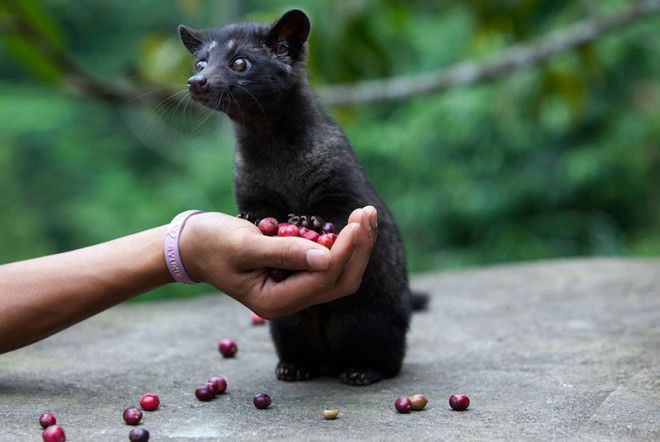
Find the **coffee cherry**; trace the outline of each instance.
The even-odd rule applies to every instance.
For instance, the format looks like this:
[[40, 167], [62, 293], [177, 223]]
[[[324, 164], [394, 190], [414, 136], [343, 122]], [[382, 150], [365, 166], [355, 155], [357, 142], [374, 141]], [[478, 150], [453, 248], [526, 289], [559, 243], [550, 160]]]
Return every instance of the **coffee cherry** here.
[[333, 233], [325, 233], [321, 235], [320, 235], [317, 240], [316, 242], [328, 248], [329, 249], [331, 249], [337, 237], [337, 235]]
[[211, 382], [215, 384], [216, 386], [216, 393], [214, 394], [221, 394], [225, 392], [227, 387], [227, 382], [225, 378], [223, 377], [216, 376], [209, 378], [208, 382], [206, 383]]
[[141, 420], [144, 414], [140, 410], [134, 407], [129, 407], [124, 410], [123, 414], [123, 418], [127, 425], [137, 425]]
[[43, 413], [39, 418], [39, 423], [43, 429], [56, 424], [56, 419], [54, 415], [50, 413]]
[[207, 380], [206, 384], [203, 386], [205, 386], [207, 390], [209, 390], [212, 394], [214, 397], [217, 393], [217, 389], [218, 387], [216, 383], [212, 381], [208, 380]]
[[57, 425], [51, 425], [44, 430], [42, 434], [42, 438], [44, 442], [66, 442], [66, 437], [63, 429]]
[[317, 231], [321, 230], [324, 223], [323, 219], [319, 216], [312, 216], [310, 219], [310, 228]]
[[300, 232], [298, 227], [296, 225], [290, 224], [280, 224], [278, 228], [278, 236], [283, 237], [290, 237], [288, 236], [295, 237], [300, 236]]
[[259, 394], [254, 397], [253, 402], [256, 408], [261, 409], [265, 409], [269, 407], [271, 403], [271, 397], [266, 394], [261, 393], [263, 394]]
[[423, 410], [428, 402], [427, 398], [422, 394], [414, 394], [416, 395], [409, 396], [410, 402], [411, 400], [412, 410], [416, 411]]
[[251, 312], [251, 323], [254, 325], [262, 325], [266, 323], [266, 319], [263, 318], [253, 312]]
[[142, 396], [140, 400], [140, 406], [143, 410], [148, 411], [152, 411], [156, 410], [159, 406], [159, 397], [152, 393], [147, 393]]
[[219, 352], [226, 358], [230, 358], [234, 357], [237, 351], [237, 345], [233, 340], [229, 339], [224, 339], [219, 342], [218, 347]]
[[398, 412], [403, 414], [408, 413], [409, 413], [412, 407], [412, 406], [411, 402], [409, 398], [404, 396], [401, 396], [396, 398], [395, 403], [395, 407]]
[[257, 225], [260, 230], [264, 235], [269, 236], [273, 236], [277, 235], [279, 226], [278, 222], [275, 218], [271, 217], [267, 217], [260, 220]]
[[321, 231], [324, 233], [334, 233], [334, 224], [330, 222], [324, 222], [321, 227]]
[[467, 395], [461, 394], [452, 394], [449, 399], [449, 404], [452, 409], [456, 411], [461, 411], [465, 410], [469, 407], [470, 401]]
[[201, 386], [196, 389], [195, 394], [197, 398], [201, 401], [209, 401], [214, 397], [214, 393], [211, 391], [205, 386]]
[[269, 271], [269, 275], [271, 279], [272, 279], [276, 282], [281, 282], [285, 280], [289, 275], [291, 273], [287, 270], [281, 269], [270, 269]]
[[303, 234], [301, 234], [301, 236], [311, 241], [316, 242], [320, 236], [318, 233], [312, 230], [306, 230], [308, 231]]
[[150, 437], [149, 433], [146, 429], [142, 428], [133, 428], [129, 433], [129, 440], [132, 442], [148, 442]]
[[333, 420], [337, 418], [338, 414], [338, 410], [336, 409], [324, 409], [322, 412], [323, 417], [327, 420]]

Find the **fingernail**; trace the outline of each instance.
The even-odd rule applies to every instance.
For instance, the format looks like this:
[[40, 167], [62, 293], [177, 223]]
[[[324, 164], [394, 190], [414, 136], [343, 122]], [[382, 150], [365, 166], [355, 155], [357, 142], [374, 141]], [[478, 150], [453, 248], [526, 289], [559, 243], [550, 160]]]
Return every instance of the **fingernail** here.
[[367, 218], [366, 223], [368, 223], [370, 227], [370, 230], [376, 230], [377, 228], [377, 213], [376, 209], [372, 206], [366, 206], [364, 209], [365, 214], [366, 218]]
[[365, 209], [359, 209], [359, 215], [361, 220], [361, 224], [363, 228], [369, 232], [371, 230], [371, 226], [370, 224], [368, 215]]
[[312, 270], [316, 270], [320, 271], [328, 269], [330, 262], [330, 258], [329, 253], [318, 249], [311, 249], [306, 252], [306, 258], [308, 266]]

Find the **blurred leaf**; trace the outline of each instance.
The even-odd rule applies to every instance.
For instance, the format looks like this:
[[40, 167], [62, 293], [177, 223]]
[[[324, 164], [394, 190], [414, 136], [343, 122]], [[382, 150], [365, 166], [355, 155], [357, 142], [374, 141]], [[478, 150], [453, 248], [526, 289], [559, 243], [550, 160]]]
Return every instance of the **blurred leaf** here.
[[63, 72], [60, 67], [45, 58], [42, 51], [29, 39], [19, 34], [10, 34], [5, 37], [5, 42], [8, 54], [14, 60], [24, 66], [26, 70], [37, 78], [43, 81], [52, 82], [59, 80], [62, 76]]
[[181, 84], [190, 75], [192, 59], [190, 55], [177, 38], [153, 35], [144, 39], [141, 46], [138, 68], [141, 75], [146, 80], [154, 84], [161, 85]]
[[7, 0], [7, 8], [18, 18], [28, 25], [34, 32], [54, 46], [62, 48], [64, 44], [63, 33], [59, 26], [50, 16], [39, 0]]

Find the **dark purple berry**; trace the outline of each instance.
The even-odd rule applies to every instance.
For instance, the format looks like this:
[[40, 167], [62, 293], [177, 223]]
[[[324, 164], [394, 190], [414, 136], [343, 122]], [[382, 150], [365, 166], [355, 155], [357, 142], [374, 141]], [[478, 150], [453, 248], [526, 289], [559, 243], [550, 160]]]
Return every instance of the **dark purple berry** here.
[[209, 378], [208, 382], [212, 382], [216, 384], [216, 394], [221, 394], [225, 392], [227, 387], [227, 382], [225, 378], [223, 377], [216, 376]]
[[269, 236], [273, 236], [277, 235], [278, 231], [279, 224], [275, 218], [271, 217], [261, 219], [257, 225], [260, 230], [264, 235]]
[[214, 397], [217, 393], [217, 389], [218, 387], [216, 383], [210, 380], [208, 380], [205, 385], [206, 389], [210, 391]]
[[211, 391], [205, 386], [200, 386], [202, 387], [197, 388], [195, 392], [196, 397], [201, 401], [209, 401], [214, 397], [214, 393]]
[[142, 396], [140, 400], [140, 406], [143, 410], [148, 411], [152, 411], [156, 410], [159, 406], [159, 397], [152, 393], [147, 393]]
[[219, 342], [218, 347], [219, 352], [226, 358], [230, 358], [234, 357], [237, 351], [237, 345], [233, 340], [229, 339], [224, 339]]
[[262, 393], [255, 396], [253, 400], [255, 407], [259, 409], [265, 409], [269, 407], [271, 403], [271, 399], [269, 395], [265, 394]]
[[272, 279], [276, 282], [281, 282], [285, 280], [289, 275], [291, 273], [287, 270], [281, 269], [270, 269], [269, 271], [269, 275], [271, 279]]
[[330, 222], [324, 222], [321, 227], [321, 231], [324, 233], [334, 233], [334, 224]]
[[412, 404], [409, 398], [404, 396], [401, 396], [396, 398], [395, 403], [395, 407], [398, 412], [403, 414], [408, 413], [409, 413], [412, 407]]
[[54, 415], [50, 413], [45, 413], [41, 415], [39, 419], [39, 423], [43, 429], [56, 424], [56, 419]]
[[57, 425], [51, 425], [44, 430], [42, 434], [42, 438], [44, 442], [66, 442], [66, 437], [63, 429]]
[[124, 410], [123, 414], [123, 418], [127, 425], [137, 425], [141, 420], [144, 414], [140, 410], [134, 407], [129, 407]]
[[449, 399], [449, 404], [452, 409], [456, 411], [461, 411], [465, 410], [469, 407], [470, 403], [468, 396], [461, 394], [452, 394]]
[[322, 229], [324, 222], [322, 218], [318, 216], [312, 216], [310, 219], [311, 223], [310, 228], [311, 228], [317, 231]]
[[146, 429], [142, 428], [133, 428], [129, 433], [129, 440], [132, 442], [148, 442], [150, 437], [149, 433]]

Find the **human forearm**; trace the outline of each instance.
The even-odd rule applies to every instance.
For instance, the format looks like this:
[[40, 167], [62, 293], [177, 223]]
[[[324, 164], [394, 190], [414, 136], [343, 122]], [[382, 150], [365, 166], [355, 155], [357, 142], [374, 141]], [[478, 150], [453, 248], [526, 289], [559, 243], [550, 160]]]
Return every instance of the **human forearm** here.
[[157, 228], [89, 247], [69, 252], [0, 266], [0, 352], [8, 351], [36, 341], [134, 296], [171, 281], [163, 256], [162, 243], [167, 226]]

